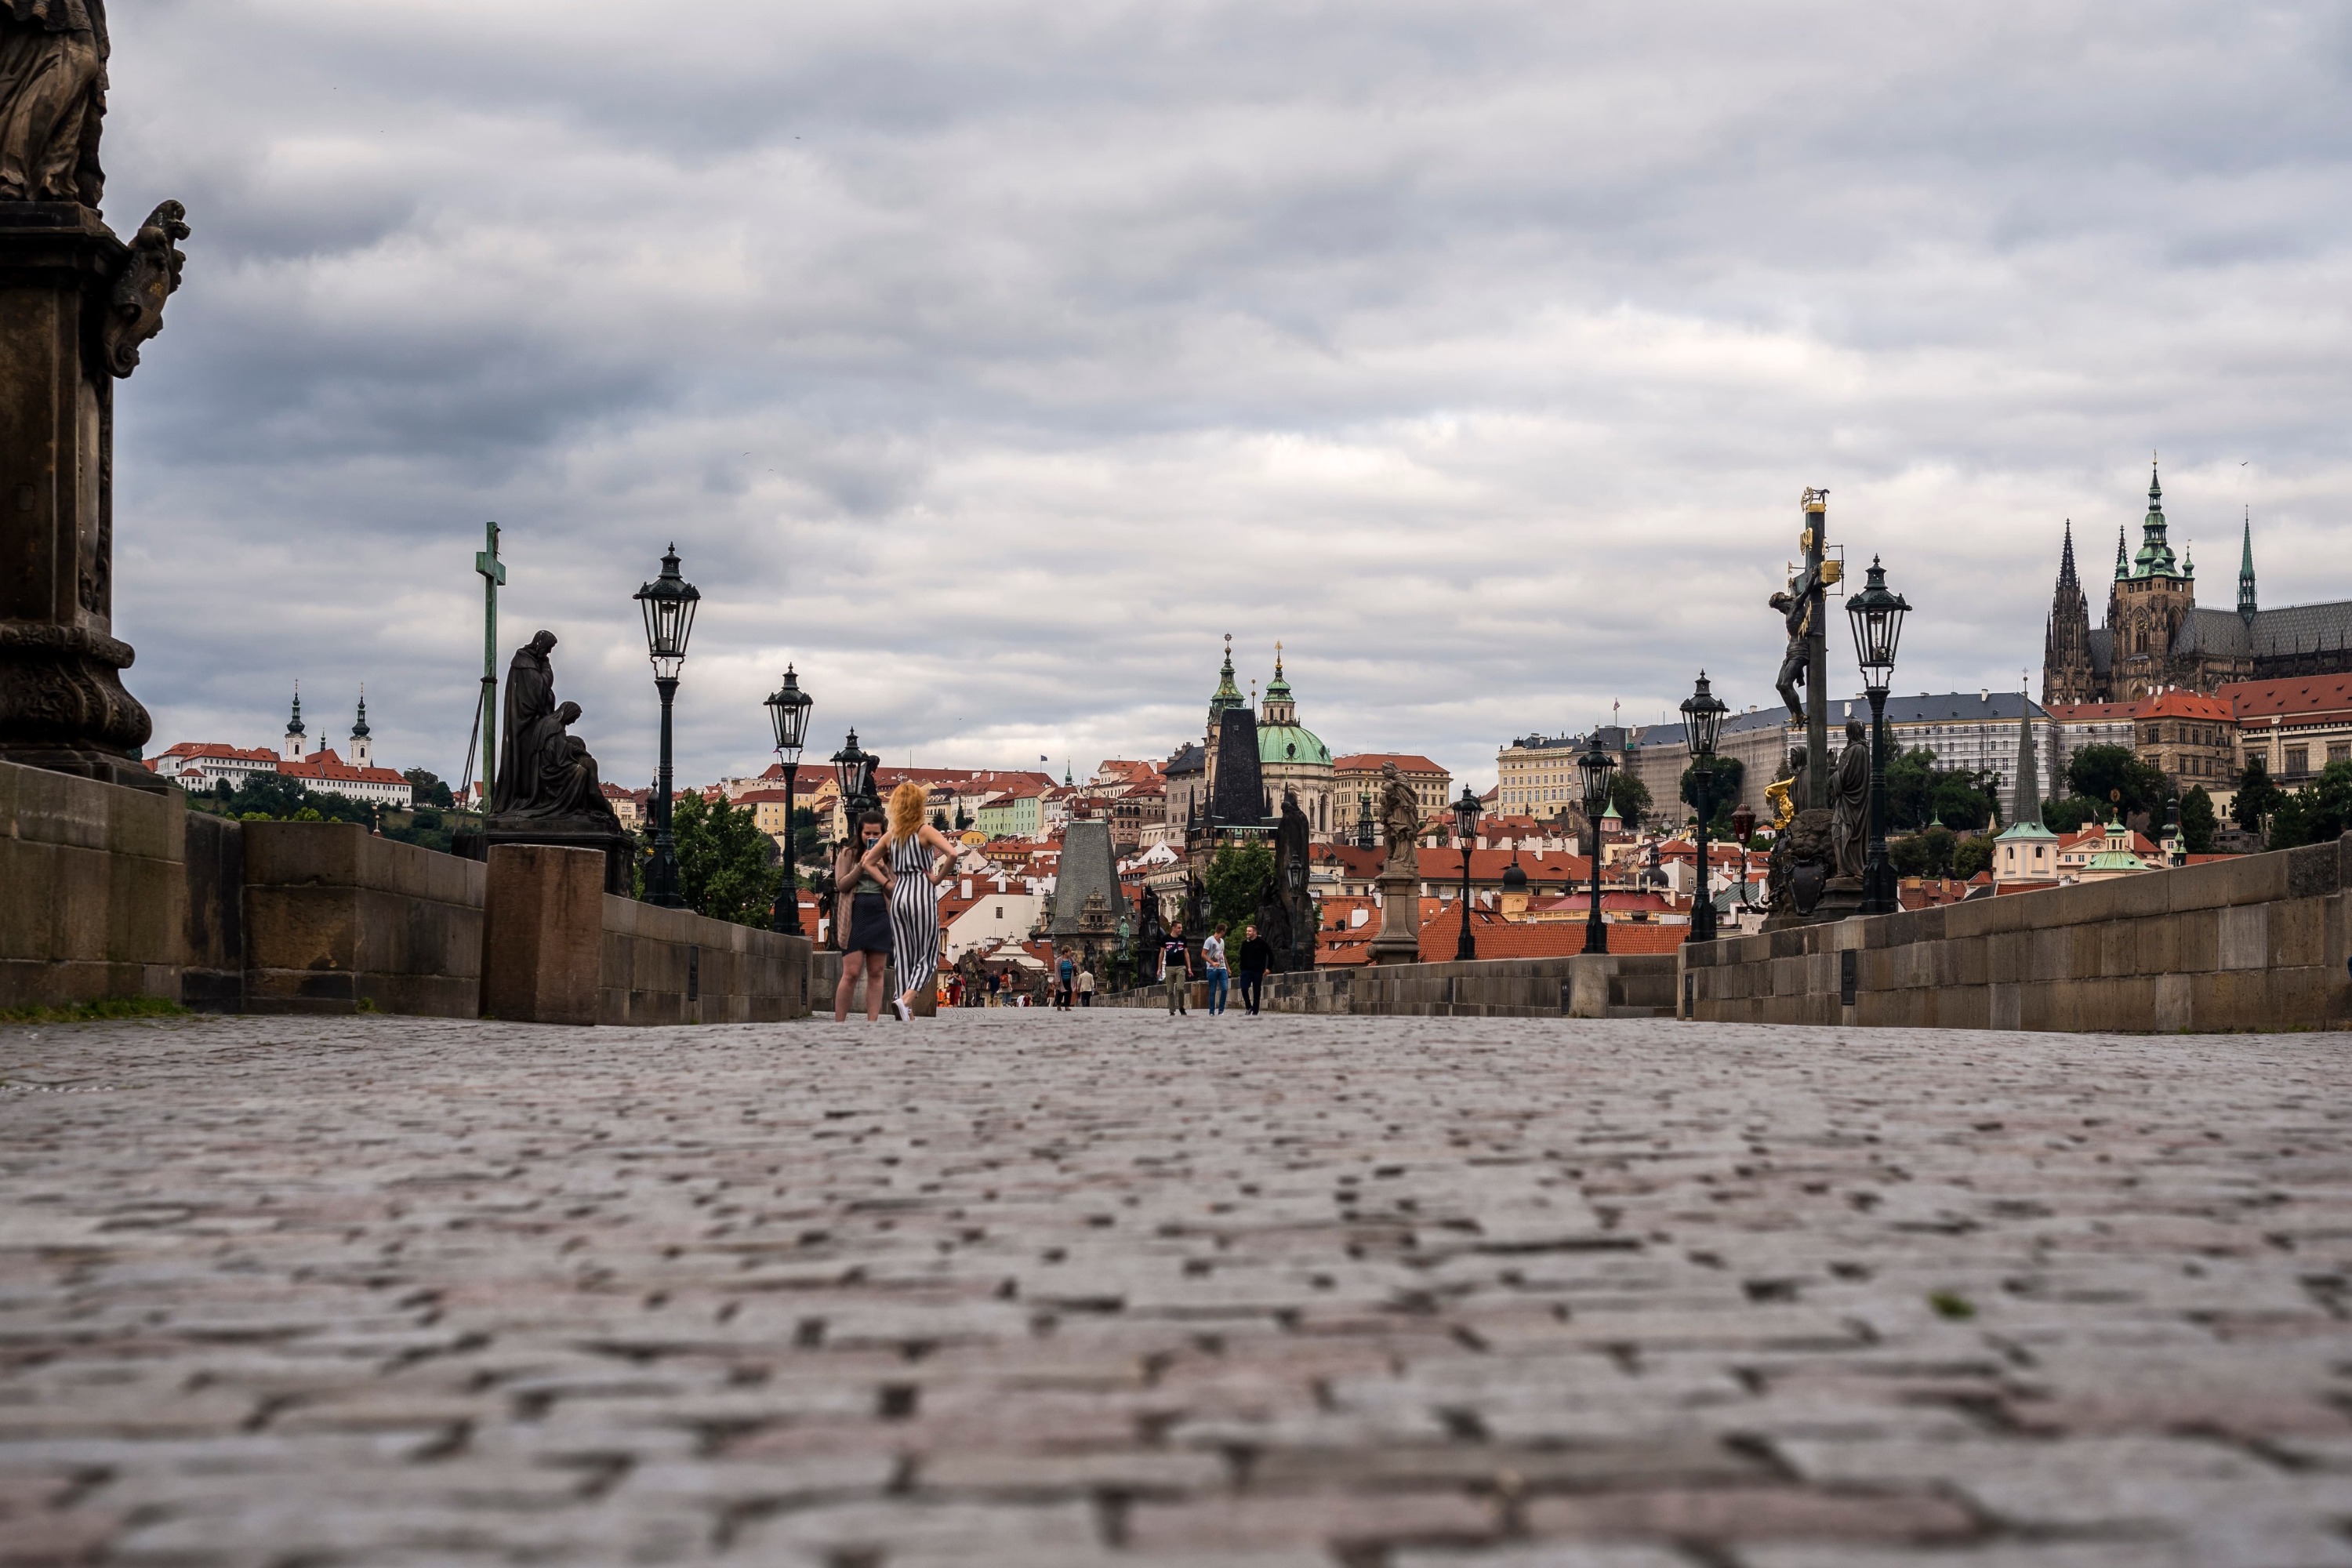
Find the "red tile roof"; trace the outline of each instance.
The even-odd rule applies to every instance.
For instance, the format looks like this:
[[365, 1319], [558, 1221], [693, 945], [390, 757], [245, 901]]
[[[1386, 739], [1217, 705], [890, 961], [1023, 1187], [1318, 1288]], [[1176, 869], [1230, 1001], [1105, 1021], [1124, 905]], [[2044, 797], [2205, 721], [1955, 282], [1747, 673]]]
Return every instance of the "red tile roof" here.
[[1385, 764], [1393, 763], [1403, 773], [1446, 773], [1447, 770], [1431, 759], [1417, 754], [1402, 753], [1358, 753], [1334, 758], [1332, 764], [1334, 772], [1377, 772]]
[[2314, 715], [2352, 710], [2352, 677], [2311, 677], [2233, 683], [2221, 686], [2214, 695], [2228, 703], [2233, 715], [2241, 723], [2253, 718]]
[[279, 762], [278, 772], [282, 775], [300, 779], [313, 779], [401, 785], [408, 782], [396, 771], [377, 767], [360, 768], [345, 762], [331, 748], [322, 748], [301, 761]]

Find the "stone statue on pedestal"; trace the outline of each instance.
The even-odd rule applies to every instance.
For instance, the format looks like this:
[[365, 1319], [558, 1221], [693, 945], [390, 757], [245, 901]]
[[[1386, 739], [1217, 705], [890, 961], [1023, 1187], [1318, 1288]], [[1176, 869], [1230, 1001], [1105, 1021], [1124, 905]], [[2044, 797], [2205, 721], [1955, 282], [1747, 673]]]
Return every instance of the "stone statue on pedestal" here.
[[1845, 744], [1839, 756], [1832, 782], [1832, 838], [1836, 876], [1858, 880], [1864, 876], [1868, 847], [1871, 759], [1864, 724], [1850, 719], [1845, 725]]
[[1403, 780], [1395, 763], [1385, 763], [1381, 769], [1382, 783], [1379, 811], [1388, 851], [1387, 865], [1411, 875], [1417, 870], [1416, 845], [1422, 820], [1421, 807], [1411, 785]]
[[1294, 791], [1286, 785], [1276, 836], [1275, 872], [1255, 917], [1260, 937], [1273, 948], [1276, 973], [1312, 968], [1314, 963], [1315, 935], [1311, 901], [1306, 894], [1312, 831]]
[[103, 0], [0, 0], [0, 201], [71, 202], [97, 210], [101, 205], [104, 179], [99, 158], [110, 49]]
[[1422, 819], [1419, 801], [1392, 762], [1382, 765], [1379, 814], [1388, 849], [1387, 860], [1376, 879], [1381, 904], [1381, 930], [1369, 945], [1368, 956], [1374, 964], [1420, 962], [1418, 863], [1416, 844]]
[[135, 655], [111, 630], [115, 384], [137, 368], [142, 345], [162, 329], [163, 306], [179, 284], [184, 259], [175, 244], [190, 233], [179, 203], [161, 203], [126, 244], [100, 219], [104, 178], [98, 157], [109, 45], [103, 0], [0, 0], [0, 759], [154, 791], [171, 786], [135, 759], [152, 734], [152, 719], [120, 680]]
[[488, 812], [479, 834], [465, 836], [459, 853], [484, 857], [499, 843], [553, 845], [602, 850], [607, 856], [606, 891], [625, 896], [632, 892], [636, 845], [604, 795], [599, 766], [583, 739], [568, 731], [583, 712], [576, 702], [555, 700], [550, 655], [558, 643], [553, 633], [541, 629], [512, 657], [503, 699], [501, 749], [488, 796]]

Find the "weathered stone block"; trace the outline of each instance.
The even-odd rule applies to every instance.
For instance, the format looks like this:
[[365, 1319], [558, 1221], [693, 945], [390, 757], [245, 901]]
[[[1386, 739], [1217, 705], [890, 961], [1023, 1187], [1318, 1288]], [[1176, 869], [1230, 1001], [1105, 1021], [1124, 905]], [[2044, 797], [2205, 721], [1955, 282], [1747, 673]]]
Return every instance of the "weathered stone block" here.
[[2255, 904], [2226, 907], [2218, 911], [2219, 967], [2226, 971], [2264, 968], [2269, 963], [2268, 921], [2273, 905]]
[[2285, 852], [2287, 859], [2285, 896], [2290, 899], [2323, 897], [2339, 890], [2342, 886], [2338, 841], [2294, 847]]
[[2333, 896], [2300, 898], [2268, 907], [2269, 963], [2277, 969], [2315, 966], [2326, 962], [2327, 912]]
[[597, 1023], [604, 943], [603, 908], [605, 857], [592, 850], [501, 843], [488, 849], [479, 994], [481, 1016], [513, 1021], [585, 1026]]
[[2278, 853], [2245, 856], [2165, 872], [2161, 879], [2175, 911], [2270, 901], [2286, 896], [2286, 855]]

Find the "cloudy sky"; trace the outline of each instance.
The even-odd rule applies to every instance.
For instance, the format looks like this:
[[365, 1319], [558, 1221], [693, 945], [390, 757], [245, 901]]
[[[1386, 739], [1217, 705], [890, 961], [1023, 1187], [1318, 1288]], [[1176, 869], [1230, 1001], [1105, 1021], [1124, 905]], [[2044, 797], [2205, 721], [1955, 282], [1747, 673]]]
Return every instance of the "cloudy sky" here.
[[1484, 782], [1505, 737], [1670, 708], [1703, 663], [1736, 706], [1772, 701], [1779, 587], [1808, 483], [1831, 489], [1831, 534], [1911, 597], [1902, 689], [2011, 688], [2038, 658], [2063, 519], [2095, 584], [2161, 451], [2174, 541], [2193, 540], [2209, 604], [2233, 598], [2240, 510], [2252, 506], [2265, 604], [2351, 595], [2352, 12], [2331, 4], [1570, 4], [807, 0], [115, 0], [108, 216], [122, 230], [165, 195], [190, 209], [187, 280], [119, 407], [118, 615], [158, 737], [273, 743], [298, 679], [313, 735], [339, 742], [363, 681], [383, 760], [455, 774], [479, 675], [482, 522], [506, 528], [505, 651], [543, 625], [608, 780], [641, 783], [652, 771], [656, 706], [631, 595], [673, 537], [705, 599], [678, 710], [683, 778], [751, 771], [767, 760], [761, 698], [797, 661], [822, 757], [850, 724], [889, 761], [1011, 765], [1163, 753], [1200, 730], [1224, 633], [1260, 682], [1281, 638], [1305, 721], [1337, 749], [1421, 750]]

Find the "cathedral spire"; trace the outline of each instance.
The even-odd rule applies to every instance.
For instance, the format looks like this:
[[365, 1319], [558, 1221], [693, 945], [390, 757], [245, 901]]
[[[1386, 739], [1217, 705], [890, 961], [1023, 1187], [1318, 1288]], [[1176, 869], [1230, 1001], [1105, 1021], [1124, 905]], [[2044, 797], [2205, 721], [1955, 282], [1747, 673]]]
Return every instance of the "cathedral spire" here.
[[2126, 547], [2126, 529], [2119, 523], [2115, 571], [2115, 575], [2118, 580], [2129, 576], [2129, 563]]
[[2180, 576], [2168, 537], [2168, 524], [2163, 511], [2160, 481], [2152, 461], [2147, 510], [2143, 524], [2143, 543], [2132, 563], [2130, 575], [2137, 578]]
[[2042, 810], [2038, 775], [2039, 770], [2032, 725], [2034, 705], [2024, 689], [2021, 678], [2021, 723], [2010, 815], [2011, 826], [2041, 821]]
[[2244, 518], [2242, 548], [2242, 560], [2238, 579], [2238, 614], [2250, 628], [2257, 612], [2256, 580], [2251, 548], [2251, 513], [2248, 506]]
[[2061, 568], [2058, 584], [2061, 594], [2070, 587], [2079, 588], [2079, 584], [2071, 527], [2071, 517], [2065, 521]]

